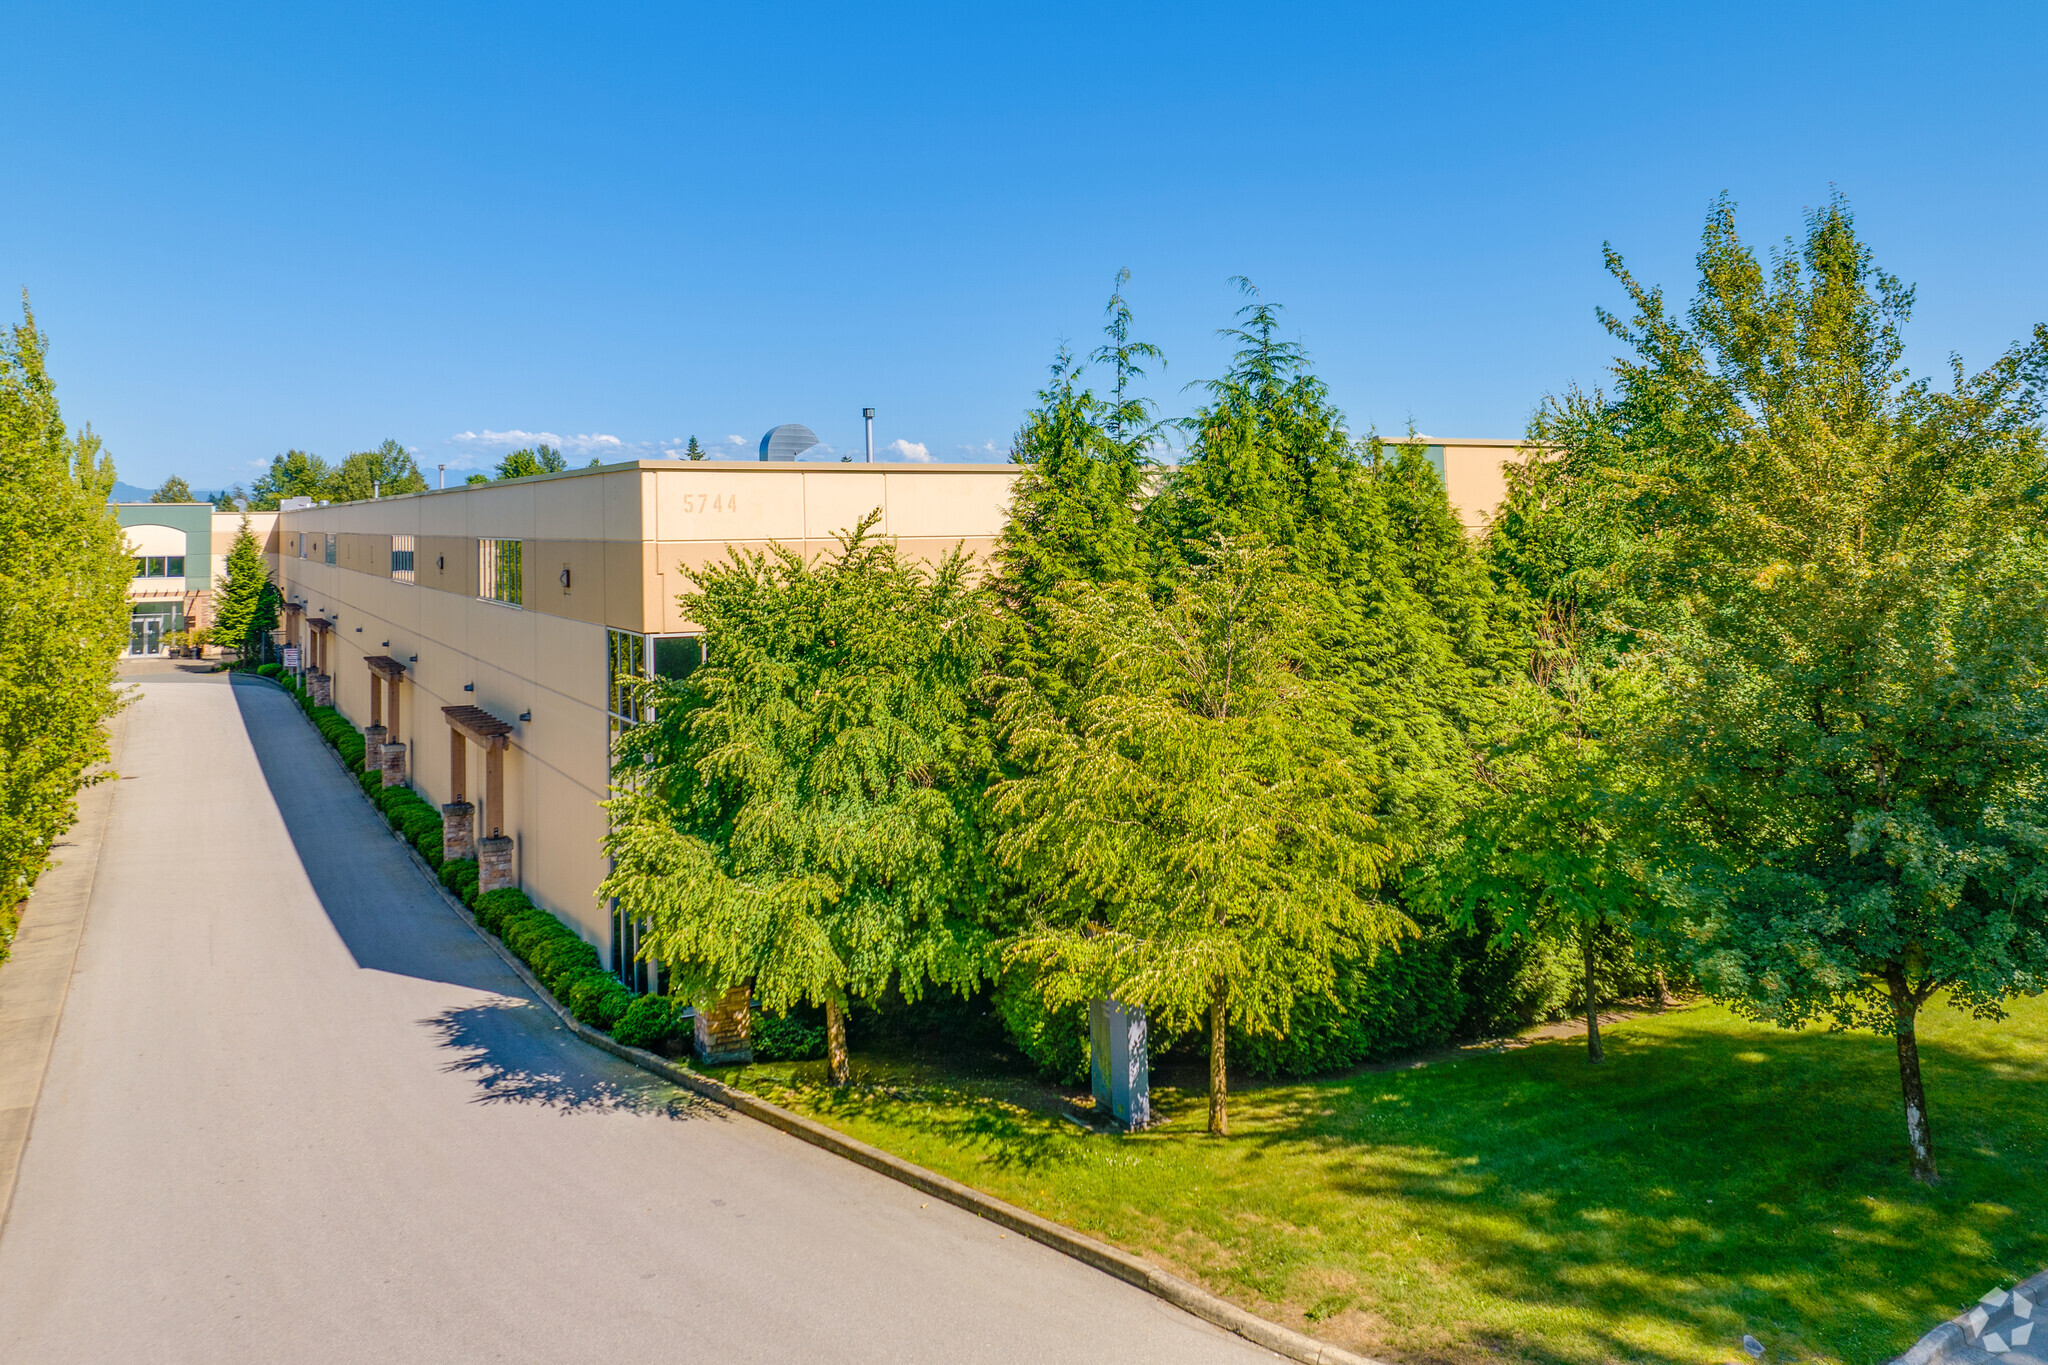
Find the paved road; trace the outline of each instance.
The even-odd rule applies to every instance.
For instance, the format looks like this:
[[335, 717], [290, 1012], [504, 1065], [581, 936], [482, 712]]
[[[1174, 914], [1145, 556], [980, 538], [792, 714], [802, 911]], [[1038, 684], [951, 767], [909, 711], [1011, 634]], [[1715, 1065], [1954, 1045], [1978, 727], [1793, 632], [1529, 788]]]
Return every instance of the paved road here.
[[1062, 1256], [755, 1123], [690, 1103], [672, 1087], [574, 1041], [430, 889], [279, 691], [257, 684], [166, 672], [142, 679], [82, 949], [0, 1248], [0, 1360], [15, 1365], [102, 1362], [815, 1361], [1242, 1362], [1275, 1358]]

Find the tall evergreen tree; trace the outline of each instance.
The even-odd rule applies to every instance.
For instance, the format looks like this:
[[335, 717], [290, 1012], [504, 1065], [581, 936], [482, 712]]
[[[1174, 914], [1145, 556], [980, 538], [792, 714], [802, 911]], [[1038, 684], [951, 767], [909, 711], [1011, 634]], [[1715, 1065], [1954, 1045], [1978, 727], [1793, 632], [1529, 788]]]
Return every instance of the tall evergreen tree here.
[[683, 454], [685, 459], [692, 461], [700, 461], [706, 458], [706, 453], [700, 444], [697, 437], [693, 434], [689, 438]]
[[116, 515], [107, 504], [116, 472], [89, 428], [73, 435], [64, 424], [45, 360], [46, 344], [24, 299], [22, 322], [0, 337], [0, 941], [8, 930], [7, 910], [28, 893], [75, 813], [75, 799], [89, 767], [107, 756], [104, 724], [120, 706], [117, 663], [128, 633], [127, 587], [134, 569]]
[[225, 560], [225, 574], [215, 591], [213, 606], [213, 631], [215, 640], [238, 649], [248, 658], [265, 633], [275, 627], [275, 587], [246, 513]]
[[1002, 719], [1018, 774], [996, 788], [996, 808], [1006, 824], [997, 846], [1028, 920], [1005, 954], [1035, 970], [1035, 986], [1054, 1008], [1104, 996], [1144, 1007], [1167, 1029], [1207, 1026], [1210, 1052], [1210, 1133], [1228, 1134], [1226, 1038], [1231, 1025], [1254, 1034], [1283, 1032], [1296, 999], [1330, 992], [1338, 959], [1391, 936], [1403, 923], [1373, 892], [1393, 853], [1378, 833], [1342, 690], [1317, 678], [1301, 580], [1283, 570], [1284, 552], [1218, 544], [1202, 564], [1178, 570], [1158, 603], [1141, 583], [1068, 584], [1050, 604], [1052, 641], [1075, 657], [1062, 674], [1081, 680], [1075, 691], [1057, 700], [1030, 686], [1011, 689]]
[[167, 478], [153, 494], [150, 500], [153, 503], [189, 503], [195, 501], [189, 485], [185, 479], [174, 474]]
[[600, 891], [652, 926], [644, 942], [684, 990], [718, 991], [746, 983], [771, 1012], [806, 1003], [825, 1008], [831, 1079], [846, 1082], [845, 1008], [894, 989], [914, 1001], [926, 988], [971, 991], [986, 974], [989, 939], [979, 809], [990, 763], [984, 728], [973, 721], [974, 694], [990, 653], [985, 602], [958, 552], [929, 571], [871, 533], [876, 513], [816, 562], [795, 551], [745, 552], [697, 573], [683, 608], [706, 629], [706, 660], [678, 684], [656, 679], [643, 688], [653, 717], [622, 737], [618, 767], [633, 779], [614, 792], [608, 848], [616, 867]]

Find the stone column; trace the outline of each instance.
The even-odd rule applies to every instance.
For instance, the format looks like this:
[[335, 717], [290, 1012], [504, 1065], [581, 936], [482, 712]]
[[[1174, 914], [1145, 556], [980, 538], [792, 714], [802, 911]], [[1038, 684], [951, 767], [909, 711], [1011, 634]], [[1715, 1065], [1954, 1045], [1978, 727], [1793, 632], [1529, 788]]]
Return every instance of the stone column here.
[[385, 741], [381, 751], [382, 786], [387, 788], [405, 785], [406, 780], [406, 760], [407, 746], [403, 743]]
[[744, 985], [728, 989], [714, 1004], [699, 1006], [695, 1011], [695, 1046], [700, 1059], [708, 1064], [718, 1065], [750, 1063], [753, 1059], [750, 1038], [750, 989]]
[[313, 700], [317, 707], [331, 707], [332, 703], [331, 680], [330, 676], [323, 672], [313, 674], [310, 680]]
[[377, 771], [382, 769], [382, 754], [388, 734], [386, 727], [380, 724], [372, 724], [363, 731], [365, 743], [365, 771]]
[[478, 890], [480, 894], [513, 887], [513, 854], [514, 840], [499, 834], [477, 840], [479, 872]]
[[473, 858], [477, 856], [474, 831], [475, 807], [467, 801], [458, 800], [443, 805], [444, 837], [442, 855], [444, 862]]

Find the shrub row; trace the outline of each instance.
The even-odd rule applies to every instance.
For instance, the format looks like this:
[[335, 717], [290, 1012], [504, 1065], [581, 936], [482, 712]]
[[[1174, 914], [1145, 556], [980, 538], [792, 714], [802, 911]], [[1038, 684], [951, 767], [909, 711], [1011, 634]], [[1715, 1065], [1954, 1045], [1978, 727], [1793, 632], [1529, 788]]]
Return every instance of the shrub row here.
[[442, 883], [472, 909], [478, 923], [504, 941], [544, 985], [581, 1023], [610, 1032], [621, 1042], [644, 1048], [658, 1048], [679, 1033], [683, 1024], [672, 1000], [660, 995], [636, 996], [600, 964], [597, 952], [554, 915], [534, 905], [521, 890], [505, 889], [479, 895], [478, 866], [474, 859], [443, 860], [444, 821], [441, 813], [410, 787], [383, 787], [380, 772], [362, 770], [367, 746], [348, 720], [330, 707], [315, 706], [307, 692], [287, 677], [285, 683], [320, 733], [356, 772], [357, 780], [388, 820], [436, 871]]

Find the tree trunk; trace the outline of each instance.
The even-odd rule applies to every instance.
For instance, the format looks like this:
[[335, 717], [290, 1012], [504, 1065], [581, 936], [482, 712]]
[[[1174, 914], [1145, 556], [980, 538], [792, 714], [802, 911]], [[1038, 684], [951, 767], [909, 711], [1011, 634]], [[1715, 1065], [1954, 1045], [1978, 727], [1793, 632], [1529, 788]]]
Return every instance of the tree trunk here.
[[1598, 1065], [1604, 1061], [1604, 1054], [1600, 1038], [1598, 1012], [1595, 984], [1595, 949], [1594, 940], [1596, 925], [1589, 921], [1583, 927], [1582, 936], [1585, 1004], [1588, 1027], [1588, 1063]]
[[827, 1043], [828, 1077], [831, 1084], [836, 1086], [845, 1085], [850, 1081], [850, 1069], [845, 1034], [844, 1015], [837, 1000], [828, 998], [825, 1004]]
[[1887, 975], [1895, 1016], [1895, 1035], [1913, 1177], [1928, 1185], [1939, 1184], [1922, 1081], [1915, 1029], [1918, 1005], [1907, 986], [1902, 970], [1893, 967]]
[[1228, 1137], [1226, 1050], [1226, 1034], [1228, 987], [1227, 982], [1219, 981], [1212, 1003], [1209, 1074], [1210, 1094], [1208, 1131], [1211, 1136]]

